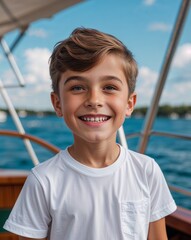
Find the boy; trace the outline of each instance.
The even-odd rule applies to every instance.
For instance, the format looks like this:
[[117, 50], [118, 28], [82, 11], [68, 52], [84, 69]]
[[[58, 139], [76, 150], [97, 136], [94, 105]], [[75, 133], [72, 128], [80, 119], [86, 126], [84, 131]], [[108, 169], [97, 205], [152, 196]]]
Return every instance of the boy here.
[[71, 130], [74, 138], [74, 143], [65, 150], [60, 152], [50, 160], [40, 164], [33, 169], [27, 180], [12, 212], [4, 228], [19, 235], [21, 240], [31, 239], [72, 240], [124, 240], [129, 239], [144, 240], [148, 239], [157, 240], [167, 240], [164, 216], [175, 211], [176, 206], [170, 194], [162, 173], [154, 160], [148, 157], [126, 149], [116, 143], [117, 130], [123, 123], [126, 116], [130, 116], [136, 102], [135, 86], [137, 74], [137, 65], [130, 51], [116, 38], [93, 29], [79, 28], [74, 30], [70, 37], [56, 46], [51, 57], [50, 68], [53, 91], [50, 98], [58, 117], [63, 117], [66, 123]]

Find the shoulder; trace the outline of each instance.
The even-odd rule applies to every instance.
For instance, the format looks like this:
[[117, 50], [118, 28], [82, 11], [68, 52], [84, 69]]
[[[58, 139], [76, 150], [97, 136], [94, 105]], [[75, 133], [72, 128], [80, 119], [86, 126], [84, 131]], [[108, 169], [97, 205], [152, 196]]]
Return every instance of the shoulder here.
[[139, 167], [140, 168], [147, 168], [149, 169], [158, 164], [156, 162], [154, 159], [147, 155], [136, 152], [128, 149], [127, 152], [127, 156], [128, 156], [127, 158], [129, 162], [135, 166]]
[[56, 177], [61, 175], [65, 170], [66, 167], [64, 154], [66, 150], [62, 151], [61, 151], [57, 154], [51, 158], [41, 163], [40, 163], [31, 170], [31, 174], [41, 183], [47, 181], [49, 182], [52, 179], [56, 179]]
[[130, 157], [134, 160], [139, 161], [143, 163], [148, 163], [149, 161], [153, 161], [153, 159], [147, 155], [136, 152], [128, 149], [129, 150], [127, 150]]
[[139, 153], [128, 149], [127, 151], [126, 149], [127, 154], [126, 155], [126, 162], [129, 169], [137, 175], [143, 179], [141, 180], [145, 180], [148, 182], [149, 179], [153, 177], [158, 178], [156, 177], [161, 176], [163, 175], [161, 170], [159, 166], [156, 161], [152, 158], [144, 154]]

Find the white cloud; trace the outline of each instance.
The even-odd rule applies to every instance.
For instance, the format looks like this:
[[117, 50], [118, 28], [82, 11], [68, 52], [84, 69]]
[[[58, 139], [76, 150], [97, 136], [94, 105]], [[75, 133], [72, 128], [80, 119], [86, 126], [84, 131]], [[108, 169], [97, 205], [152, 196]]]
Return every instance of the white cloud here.
[[[180, 81], [177, 81], [177, 79], [167, 79], [161, 98], [160, 103], [165, 104], [178, 105], [191, 103], [191, 85], [189, 81], [188, 82], [184, 75], [188, 73], [184, 71], [181, 72], [181, 77]], [[137, 106], [145, 106], [150, 105], [150, 103], [152, 99], [156, 85], [158, 79], [159, 73], [156, 72], [145, 66], [144, 66], [139, 69], [139, 73], [136, 91], [137, 93]]]
[[[44, 48], [36, 48], [32, 49], [27, 49], [24, 54], [25, 58], [25, 66], [22, 67], [25, 71], [26, 88], [17, 89], [7, 89], [10, 91], [10, 95], [15, 105], [16, 106], [25, 108], [46, 109], [52, 109], [49, 96], [51, 89], [51, 81], [49, 75], [49, 70], [48, 61], [51, 53], [48, 49]], [[184, 44], [178, 48], [175, 58], [171, 74], [173, 76], [168, 78], [160, 101], [162, 104], [167, 103], [174, 105], [181, 104], [188, 104], [191, 100], [191, 84], [185, 76], [190, 76], [190, 70], [191, 59], [190, 55], [191, 44]], [[153, 97], [154, 91], [158, 77], [158, 72], [154, 71], [147, 66], [143, 66], [139, 68], [139, 73], [136, 90], [138, 96], [137, 101], [137, 106], [142, 106], [149, 105]], [[6, 80], [7, 78], [9, 82], [6, 81], [6, 84], [10, 84], [15, 83], [12, 72], [7, 70], [3, 75]], [[180, 80], [177, 80], [177, 70], [178, 72], [178, 76], [182, 76]]]
[[148, 29], [151, 31], [158, 31], [167, 32], [171, 30], [172, 28], [173, 27], [169, 24], [164, 23], [160, 22], [155, 22], [157, 23], [153, 23], [149, 25]]
[[30, 35], [28, 36], [33, 36], [41, 38], [46, 38], [48, 34], [47, 33], [44, 29], [31, 29], [33, 30], [29, 30], [28, 34]]
[[174, 59], [172, 63], [172, 66], [176, 68], [184, 68], [189, 66], [190, 69], [191, 65], [191, 45], [190, 43], [186, 43], [184, 44], [178, 48], [175, 54]]
[[35, 48], [33, 49], [27, 49], [24, 54], [24, 55], [26, 59], [26, 69], [27, 73], [25, 76], [26, 81], [31, 84], [44, 85], [46, 82], [46, 84], [50, 84], [49, 70], [48, 61], [51, 54], [51, 52], [46, 48]]
[[1, 77], [4, 83], [4, 85], [8, 86], [11, 85], [17, 85], [18, 83], [18, 82], [15, 75], [12, 70], [13, 69], [10, 69], [6, 70], [4, 73], [3, 71], [2, 77]]
[[36, 93], [46, 92], [50, 92], [51, 90], [51, 83], [49, 80], [48, 84], [42, 84], [36, 85], [34, 90], [35, 90]]
[[155, 2], [155, 0], [145, 0], [143, 1], [144, 5], [150, 6], [154, 4]]
[[169, 84], [167, 82], [167, 85], [164, 90], [161, 100], [162, 103], [169, 103], [173, 105], [189, 104], [191, 101], [191, 94], [190, 96], [191, 90], [191, 86], [190, 82], [185, 82], [179, 81], [181, 82], [177, 82]]
[[26, 65], [25, 63], [25, 79], [27, 83], [26, 88], [19, 90], [22, 91], [22, 97], [23, 99], [27, 99], [26, 101], [26, 105], [30, 106], [30, 108], [46, 109], [46, 104], [50, 109], [49, 94], [51, 90], [51, 82], [49, 74], [49, 66], [48, 62], [51, 54], [50, 50], [46, 48], [35, 48], [31, 49], [27, 49], [24, 53]]
[[191, 103], [191, 86], [190, 82], [191, 74], [191, 43], [184, 43], [178, 47], [176, 52], [175, 53], [172, 63], [172, 67], [170, 70], [169, 74], [172, 74], [172, 77], [169, 77], [166, 82], [162, 97], [161, 102], [165, 103], [166, 102], [172, 104], [186, 104]]
[[137, 85], [136, 91], [138, 96], [137, 99], [138, 99], [137, 104], [138, 105], [146, 105], [150, 102], [158, 76], [158, 73], [152, 70], [147, 67], [144, 66], [139, 69], [139, 73]]
[[32, 109], [41, 110], [52, 109], [50, 98], [50, 90], [46, 92], [45, 91], [39, 92], [36, 91], [36, 86], [34, 85], [31, 86], [27, 85], [23, 88], [19, 89], [8, 89], [9, 96], [10, 96], [13, 103], [16, 107], [24, 109]]
[[[48, 61], [51, 53], [48, 49], [44, 48], [35, 48], [33, 49], [27, 49], [24, 53], [25, 61], [25, 65], [21, 68], [25, 72], [24, 77], [26, 81], [26, 86], [23, 88], [19, 88], [7, 89], [11, 98], [13, 102], [16, 107], [26, 108], [39, 109], [51, 109], [50, 97], [49, 96], [51, 89], [51, 82], [49, 74], [49, 68]], [[3, 73], [3, 75], [6, 80], [6, 85], [16, 83], [13, 73], [9, 70]]]

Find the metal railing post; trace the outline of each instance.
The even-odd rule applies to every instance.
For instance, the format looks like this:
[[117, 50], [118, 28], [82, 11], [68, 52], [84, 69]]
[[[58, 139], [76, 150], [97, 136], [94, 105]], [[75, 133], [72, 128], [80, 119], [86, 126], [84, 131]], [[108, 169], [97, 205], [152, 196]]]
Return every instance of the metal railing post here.
[[152, 127], [158, 110], [159, 101], [165, 84], [166, 80], [170, 67], [178, 42], [181, 32], [183, 28], [184, 24], [189, 8], [190, 0], [182, 0], [182, 2], [174, 27], [169, 44], [161, 71], [159, 77], [154, 93], [151, 103], [151, 105], [147, 111], [145, 122], [142, 132], [142, 136], [139, 143], [138, 150], [139, 152], [144, 153], [146, 149]]
[[[6, 89], [5, 89], [1, 80], [0, 81], [0, 92], [6, 104], [14, 122], [19, 133], [24, 134], [25, 132], [20, 120], [15, 109], [9, 96], [7, 93]], [[39, 163], [39, 162], [37, 157], [29, 140], [27, 139], [25, 139], [23, 140], [26, 148], [35, 166], [36, 165]]]
[[121, 126], [118, 130], [118, 134], [120, 142], [123, 147], [128, 148], [127, 141], [124, 131], [123, 126]]
[[17, 78], [20, 86], [22, 87], [26, 84], [25, 83], [24, 79], [16, 63], [12, 53], [8, 46], [6, 42], [2, 37], [0, 40], [1, 45], [5, 55], [6, 55], [7, 58], [12, 69], [15, 74], [15, 75]]

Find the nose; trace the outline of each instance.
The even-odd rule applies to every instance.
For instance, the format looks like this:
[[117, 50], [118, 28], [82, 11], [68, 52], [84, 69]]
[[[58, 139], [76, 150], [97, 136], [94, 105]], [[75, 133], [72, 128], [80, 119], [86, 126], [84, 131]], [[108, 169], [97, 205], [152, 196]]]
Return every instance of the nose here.
[[85, 106], [87, 107], [94, 108], [101, 107], [103, 105], [102, 100], [101, 93], [100, 95], [99, 90], [94, 89], [90, 91], [89, 91], [87, 95], [87, 98], [85, 102]]

